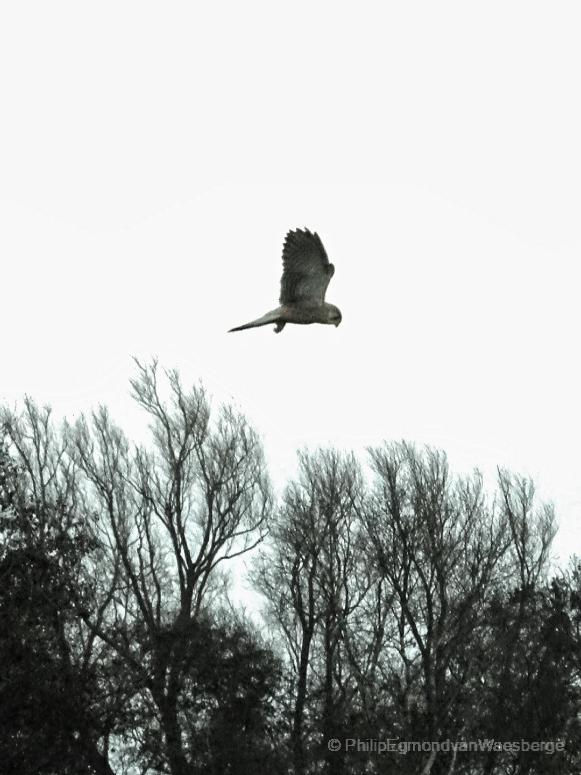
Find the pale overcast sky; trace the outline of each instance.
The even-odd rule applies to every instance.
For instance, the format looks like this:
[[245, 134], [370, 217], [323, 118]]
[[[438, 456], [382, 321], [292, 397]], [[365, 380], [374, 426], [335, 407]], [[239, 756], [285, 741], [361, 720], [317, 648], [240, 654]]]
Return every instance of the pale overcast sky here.
[[[554, 500], [561, 526], [556, 548], [563, 558], [581, 550], [581, 381], [579, 373], [581, 206], [580, 10], [577, 2], [212, 2], [13, 2], [0, 7], [0, 297], [2, 328], [0, 400], [13, 402], [26, 392], [69, 416], [104, 401], [131, 433], [139, 422], [127, 394], [132, 357], [158, 355], [163, 366], [179, 368], [186, 382], [201, 378], [218, 400], [232, 398], [262, 433], [276, 484], [295, 471], [295, 448], [329, 443], [359, 450], [384, 438], [428, 443], [447, 450], [455, 470], [483, 469], [492, 478], [496, 464], [534, 476], [544, 497]], [[284, 233], [299, 225], [319, 231], [336, 270], [327, 295], [344, 313], [341, 327], [288, 327], [276, 337], [270, 327], [229, 335], [227, 329], [262, 314], [277, 303]]]

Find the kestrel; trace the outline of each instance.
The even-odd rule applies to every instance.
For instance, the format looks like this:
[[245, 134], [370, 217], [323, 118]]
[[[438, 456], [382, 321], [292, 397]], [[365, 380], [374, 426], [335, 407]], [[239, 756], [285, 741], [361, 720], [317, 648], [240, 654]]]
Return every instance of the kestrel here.
[[288, 231], [283, 248], [283, 269], [280, 294], [280, 306], [257, 319], [243, 325], [230, 329], [230, 331], [238, 331], [275, 323], [275, 333], [282, 331], [286, 323], [305, 324], [317, 323], [339, 325], [342, 319], [341, 312], [336, 306], [325, 302], [325, 294], [330, 280], [334, 273], [334, 266], [329, 261], [321, 240], [317, 233], [311, 233], [307, 228]]

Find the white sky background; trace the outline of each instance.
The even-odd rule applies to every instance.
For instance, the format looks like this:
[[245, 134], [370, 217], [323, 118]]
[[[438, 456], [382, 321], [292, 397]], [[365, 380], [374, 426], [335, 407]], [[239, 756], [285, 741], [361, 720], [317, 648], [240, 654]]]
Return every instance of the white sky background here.
[[[179, 368], [186, 383], [201, 378], [218, 400], [233, 398], [262, 434], [276, 485], [296, 471], [295, 448], [329, 443], [359, 450], [384, 438], [428, 443], [447, 450], [454, 470], [483, 469], [491, 485], [496, 464], [534, 476], [543, 497], [554, 500], [561, 527], [555, 547], [563, 560], [581, 549], [581, 380], [579, 374], [579, 266], [581, 213], [580, 10], [575, 2], [240, 3], [14, 2], [0, 7], [0, 301], [1, 309], [0, 400], [13, 402], [27, 393], [70, 416], [104, 401], [130, 434], [138, 432], [140, 419], [127, 394], [132, 356], [159, 356], [162, 365]], [[285, 231], [299, 225], [319, 231], [336, 270], [327, 298], [344, 312], [341, 327], [288, 327], [276, 337], [271, 327], [230, 335], [225, 330], [261, 315], [277, 303]]]

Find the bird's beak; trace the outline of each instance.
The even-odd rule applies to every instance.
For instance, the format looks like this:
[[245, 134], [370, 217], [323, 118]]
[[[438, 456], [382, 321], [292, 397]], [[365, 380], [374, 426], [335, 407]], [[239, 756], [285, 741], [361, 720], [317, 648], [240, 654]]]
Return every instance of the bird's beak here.
[[340, 322], [339, 320], [338, 322], [334, 323], [334, 326], [337, 327], [339, 326]]

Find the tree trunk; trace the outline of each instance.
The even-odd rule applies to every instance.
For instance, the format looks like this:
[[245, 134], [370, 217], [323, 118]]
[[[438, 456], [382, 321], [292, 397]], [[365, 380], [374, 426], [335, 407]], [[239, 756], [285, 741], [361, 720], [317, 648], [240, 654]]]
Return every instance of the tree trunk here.
[[96, 747], [93, 747], [91, 751], [87, 753], [87, 758], [91, 766], [98, 775], [116, 775], [110, 766], [107, 757], [100, 753]]
[[421, 772], [421, 775], [430, 775], [432, 768], [436, 758], [437, 753], [435, 747], [431, 752], [429, 757], [424, 767]]
[[184, 752], [182, 742], [181, 731], [178, 720], [176, 702], [166, 698], [161, 705], [161, 720], [163, 728], [167, 758], [170, 769], [171, 775], [190, 775], [191, 770]]
[[304, 775], [306, 767], [303, 734], [303, 725], [304, 711], [306, 702], [307, 676], [310, 651], [310, 647], [312, 636], [312, 629], [304, 633], [298, 669], [298, 673], [296, 699], [293, 720], [292, 740], [293, 760], [295, 775]]
[[333, 671], [335, 656], [335, 652], [333, 636], [329, 629], [331, 625], [327, 624], [325, 636], [325, 669], [323, 723], [323, 742], [325, 749], [325, 756], [326, 764], [325, 771], [327, 775], [342, 775], [344, 768], [344, 756], [343, 743], [337, 752], [329, 750], [328, 743], [330, 739], [341, 739], [342, 730], [337, 722], [337, 711], [333, 688]]

